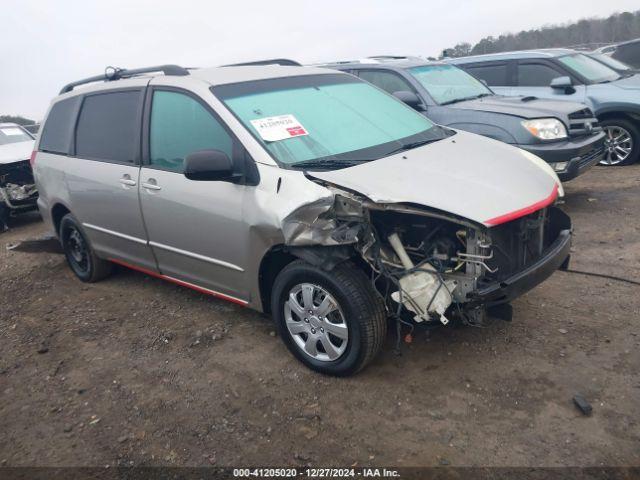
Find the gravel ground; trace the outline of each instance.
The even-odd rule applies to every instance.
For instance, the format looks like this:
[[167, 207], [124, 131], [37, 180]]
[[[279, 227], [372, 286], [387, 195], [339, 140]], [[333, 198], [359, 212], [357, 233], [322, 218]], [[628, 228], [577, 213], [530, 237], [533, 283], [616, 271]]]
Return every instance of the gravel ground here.
[[[640, 287], [628, 282], [558, 271], [549, 280], [514, 303], [514, 322], [495, 321], [485, 328], [444, 328], [420, 334], [397, 357], [393, 350], [394, 338], [391, 332], [381, 355], [359, 376], [342, 380], [313, 374], [292, 358], [275, 334], [269, 317], [126, 269], [93, 286], [77, 282], [59, 254], [12, 252], [4, 246], [45, 232], [36, 214], [14, 220], [14, 229], [0, 236], [0, 463], [9, 466], [219, 465], [424, 466], [595, 466], [640, 465]], [[640, 165], [620, 168], [596, 168], [566, 185], [566, 209], [574, 219], [575, 237], [572, 268], [640, 281]], [[591, 417], [580, 414], [571, 401], [580, 392], [593, 406]]]

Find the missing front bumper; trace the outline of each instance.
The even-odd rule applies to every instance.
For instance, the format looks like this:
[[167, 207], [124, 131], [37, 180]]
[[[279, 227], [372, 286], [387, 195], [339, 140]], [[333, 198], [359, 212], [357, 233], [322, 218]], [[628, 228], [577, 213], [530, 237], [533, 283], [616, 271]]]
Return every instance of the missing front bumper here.
[[566, 268], [571, 246], [571, 228], [560, 231], [555, 241], [548, 247], [543, 255], [535, 262], [519, 272], [501, 281], [484, 286], [473, 293], [471, 303], [489, 306], [507, 303], [530, 290], [548, 278], [557, 270], [562, 267]]

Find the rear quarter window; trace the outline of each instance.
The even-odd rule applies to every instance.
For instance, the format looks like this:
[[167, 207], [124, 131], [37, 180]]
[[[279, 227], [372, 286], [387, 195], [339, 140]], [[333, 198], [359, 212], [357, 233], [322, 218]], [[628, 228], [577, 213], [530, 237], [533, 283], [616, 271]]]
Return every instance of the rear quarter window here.
[[413, 92], [414, 90], [408, 82], [397, 74], [389, 71], [373, 70], [361, 70], [358, 74], [360, 78], [380, 88], [390, 94], [401, 91], [406, 91]]
[[612, 57], [629, 65], [635, 68], [640, 68], [640, 41], [632, 43], [618, 46], [613, 52]]
[[138, 159], [142, 98], [142, 90], [132, 90], [130, 91], [119, 91], [89, 95], [84, 99], [78, 121], [76, 133], [76, 156], [88, 159], [127, 163], [132, 163]]
[[77, 112], [82, 99], [82, 96], [78, 96], [59, 101], [53, 105], [42, 129], [40, 137], [39, 150], [47, 152], [67, 155], [70, 154], [73, 133]]

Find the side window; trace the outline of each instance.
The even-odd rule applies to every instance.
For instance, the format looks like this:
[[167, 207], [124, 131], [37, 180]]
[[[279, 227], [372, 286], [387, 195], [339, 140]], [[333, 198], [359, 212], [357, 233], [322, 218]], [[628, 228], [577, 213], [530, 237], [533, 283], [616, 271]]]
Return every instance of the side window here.
[[621, 45], [616, 48], [611, 55], [612, 57], [629, 65], [635, 68], [640, 68], [640, 42], [635, 42], [624, 45]]
[[153, 96], [150, 123], [150, 164], [171, 171], [182, 172], [185, 157], [196, 151], [208, 149], [214, 149], [222, 151], [232, 158], [233, 139], [220, 123], [200, 102], [185, 94], [169, 91], [154, 91]]
[[412, 86], [404, 79], [395, 73], [379, 70], [362, 70], [358, 73], [360, 78], [391, 94], [400, 91], [408, 91], [413, 92], [414, 90]]
[[140, 91], [116, 91], [114, 92], [96, 94], [85, 97], [79, 117], [76, 133], [76, 156], [89, 159], [129, 163], [133, 163], [137, 156], [139, 129], [141, 115], [140, 111], [142, 95]]
[[549, 66], [542, 64], [520, 64], [518, 67], [518, 86], [543, 87], [548, 87], [553, 79], [562, 76], [563, 74], [554, 69]]
[[82, 95], [59, 101], [53, 105], [44, 125], [42, 129], [39, 150], [46, 152], [69, 155], [78, 107], [82, 99]]
[[507, 63], [502, 63], [498, 64], [477, 64], [472, 66], [460, 65], [475, 77], [486, 82], [490, 86], [509, 86], [507, 70]]

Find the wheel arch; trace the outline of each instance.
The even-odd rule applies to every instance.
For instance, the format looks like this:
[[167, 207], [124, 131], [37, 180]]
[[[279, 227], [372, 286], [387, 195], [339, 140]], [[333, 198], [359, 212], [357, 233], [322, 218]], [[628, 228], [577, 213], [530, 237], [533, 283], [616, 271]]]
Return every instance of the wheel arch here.
[[632, 110], [605, 109], [597, 114], [598, 119], [600, 122], [608, 120], [617, 119], [623, 119], [632, 122], [640, 127], [640, 110], [636, 111]]
[[56, 236], [59, 236], [60, 224], [63, 217], [71, 212], [69, 208], [65, 205], [61, 203], [56, 203], [51, 209], [51, 217], [55, 232]]
[[310, 264], [328, 271], [332, 270], [338, 265], [354, 257], [356, 251], [350, 246], [306, 246], [302, 247], [281, 245], [275, 245], [262, 258], [259, 269], [259, 285], [262, 310], [266, 313], [271, 313], [271, 296], [273, 284], [279, 273], [288, 265], [299, 258]]

